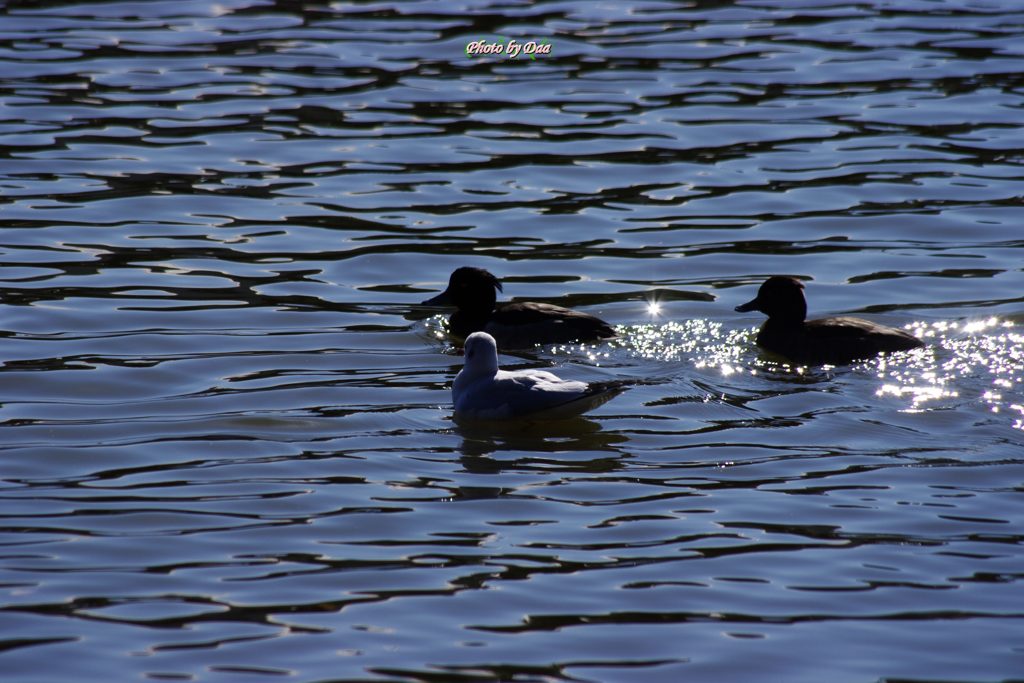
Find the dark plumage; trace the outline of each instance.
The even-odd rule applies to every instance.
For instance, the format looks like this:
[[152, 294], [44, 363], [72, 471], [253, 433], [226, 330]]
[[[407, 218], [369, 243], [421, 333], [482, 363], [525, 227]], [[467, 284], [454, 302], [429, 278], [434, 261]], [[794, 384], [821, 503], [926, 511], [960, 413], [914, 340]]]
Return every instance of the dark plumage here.
[[502, 291], [502, 285], [494, 275], [485, 269], [473, 267], [461, 267], [452, 272], [447, 289], [440, 294], [422, 303], [428, 305], [453, 305], [457, 310], [448, 318], [452, 334], [464, 339], [474, 332], [484, 331], [494, 337], [499, 347], [505, 349], [526, 348], [541, 344], [588, 342], [614, 338], [617, 334], [610, 325], [594, 316], [551, 304], [531, 302], [496, 303], [496, 291]]
[[783, 356], [797, 363], [810, 365], [825, 364], [839, 365], [874, 356], [882, 352], [907, 350], [925, 346], [921, 340], [901, 330], [853, 317], [833, 317], [806, 321], [807, 307], [803, 283], [793, 277], [773, 276], [762, 284], [755, 299], [736, 307], [738, 313], [756, 310], [766, 314], [768, 319], [759, 330], [756, 341], [762, 348]]

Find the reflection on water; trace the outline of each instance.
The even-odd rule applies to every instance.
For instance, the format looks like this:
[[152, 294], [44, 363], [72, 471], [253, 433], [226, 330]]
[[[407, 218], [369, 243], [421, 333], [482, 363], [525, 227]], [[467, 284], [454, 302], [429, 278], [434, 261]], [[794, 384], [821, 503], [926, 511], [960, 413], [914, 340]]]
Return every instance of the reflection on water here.
[[1020, 385], [1023, 365], [1024, 338], [1012, 321], [990, 317], [985, 319], [961, 322], [939, 322], [921, 326], [915, 332], [939, 347], [932, 353], [914, 354], [917, 362], [907, 367], [892, 367], [884, 361], [878, 363], [878, 377], [887, 381], [878, 390], [878, 394], [909, 398], [913, 409], [938, 409], [954, 407], [962, 400], [980, 401], [995, 414], [1005, 411], [1010, 413], [1013, 427], [1020, 430], [1024, 424], [1019, 418], [1022, 413]]
[[[1004, 398], [1017, 402], [1021, 397], [1024, 339], [1013, 321], [991, 317], [981, 320], [921, 322], [907, 325], [908, 331], [929, 343], [927, 349], [885, 355], [855, 364], [853, 372], [872, 373], [883, 382], [876, 391], [876, 396], [907, 400], [907, 410], [951, 409], [966, 400], [983, 403], [995, 414], [1007, 409], [1014, 415], [1013, 426], [1020, 430], [1021, 422], [1016, 417], [1022, 409], [1019, 403], [1006, 404]], [[620, 340], [602, 346], [551, 347], [549, 352], [576, 355], [593, 364], [627, 364], [630, 357], [663, 362], [686, 363], [699, 370], [735, 385], [740, 381], [734, 375], [746, 375], [784, 381], [800, 378], [833, 379], [835, 374], [848, 372], [845, 368], [798, 366], [757, 349], [753, 342], [754, 330], [725, 330], [721, 323], [695, 319], [657, 324], [622, 326]]]
[[[469, 3], [79, 2], [50, 1], [9, 5], [0, 22], [0, 390], [0, 667], [11, 680], [352, 681], [752, 680], [819, 681], [823, 670], [846, 681], [1009, 680], [1023, 670], [1019, 599], [1024, 429], [1020, 132], [1024, 63], [1020, 8], [967, 2], [837, 3]], [[451, 418], [450, 383], [462, 362], [437, 310], [417, 306], [460, 265], [485, 266], [503, 280], [506, 297], [578, 307], [615, 323], [619, 340], [501, 354], [503, 367], [553, 367], [572, 380], [628, 380], [629, 390], [584, 418], [557, 424], [461, 425]], [[812, 316], [845, 312], [912, 329], [929, 347], [841, 367], [791, 367], [752, 344], [759, 318], [732, 311], [770, 273], [808, 278]], [[537, 59], [466, 55], [475, 40], [550, 44]]]

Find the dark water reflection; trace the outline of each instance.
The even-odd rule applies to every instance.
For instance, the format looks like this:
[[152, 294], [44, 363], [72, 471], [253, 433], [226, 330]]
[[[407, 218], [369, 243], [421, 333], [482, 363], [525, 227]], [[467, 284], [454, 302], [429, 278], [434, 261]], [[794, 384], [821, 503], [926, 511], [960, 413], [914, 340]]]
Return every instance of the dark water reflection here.
[[[1012, 680], [1024, 669], [1021, 602], [1024, 447], [1021, 127], [1024, 11], [1009, 4], [964, 2], [779, 3], [175, 2], [13, 3], [0, 11], [0, 667], [11, 680], [380, 681], [820, 681]], [[501, 357], [504, 367], [559, 367], [560, 375], [585, 380], [643, 380], [586, 418], [558, 425], [473, 426], [451, 420], [448, 385], [462, 363], [437, 311], [416, 306], [460, 265], [486, 266], [502, 278], [507, 296], [581, 307], [618, 324], [622, 339], [597, 346], [554, 347]], [[788, 368], [760, 355], [751, 343], [757, 319], [731, 312], [770, 273], [805, 276], [813, 313], [853, 312], [914, 329], [930, 348], [845, 368]], [[550, 43], [537, 59], [466, 56], [466, 44], [476, 40]]]

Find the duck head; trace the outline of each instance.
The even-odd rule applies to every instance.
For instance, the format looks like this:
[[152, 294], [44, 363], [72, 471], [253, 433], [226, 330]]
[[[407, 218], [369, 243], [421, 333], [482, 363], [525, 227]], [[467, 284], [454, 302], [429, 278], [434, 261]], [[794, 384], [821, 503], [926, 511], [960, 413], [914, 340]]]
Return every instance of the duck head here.
[[757, 296], [754, 299], [735, 308], [736, 312], [747, 312], [755, 310], [764, 313], [772, 320], [789, 323], [801, 323], [806, 319], [807, 307], [803, 283], [796, 278], [783, 276], [772, 276], [760, 286]]
[[489, 334], [485, 332], [476, 332], [467, 337], [464, 347], [464, 372], [472, 376], [481, 375], [495, 375], [498, 370], [497, 348], [495, 339]]
[[449, 305], [461, 310], [474, 312], [489, 313], [493, 310], [496, 304], [496, 292], [502, 290], [502, 286], [497, 277], [485, 269], [474, 267], [460, 267], [452, 273], [446, 290], [438, 295], [422, 302], [425, 305]]

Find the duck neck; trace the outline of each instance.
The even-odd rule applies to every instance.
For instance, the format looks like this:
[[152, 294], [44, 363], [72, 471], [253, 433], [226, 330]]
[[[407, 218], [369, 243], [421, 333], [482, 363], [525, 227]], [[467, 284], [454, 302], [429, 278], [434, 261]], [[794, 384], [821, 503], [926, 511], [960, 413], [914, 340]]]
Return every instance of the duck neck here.
[[772, 311], [769, 317], [769, 322], [775, 322], [781, 326], [792, 327], [796, 327], [800, 326], [805, 322], [807, 314], [807, 307], [805, 299], [786, 307]]
[[465, 337], [474, 332], [480, 331], [484, 331], [489, 319], [489, 314], [479, 314], [475, 312], [463, 310], [458, 310], [450, 316], [450, 326], [453, 331], [460, 336]]
[[460, 288], [453, 297], [453, 303], [460, 312], [464, 312], [471, 317], [487, 318], [495, 309], [497, 300], [495, 288], [489, 284]]
[[769, 332], [776, 333], [780, 333], [784, 331], [790, 332], [802, 329], [806, 321], [802, 318], [798, 318], [790, 316], [775, 316], [765, 320], [760, 329], [761, 333]]
[[498, 370], [497, 357], [492, 360], [494, 361], [477, 359], [471, 364], [465, 365], [455, 378], [453, 388], [460, 391], [467, 386], [482, 378], [492, 378], [497, 374]]

